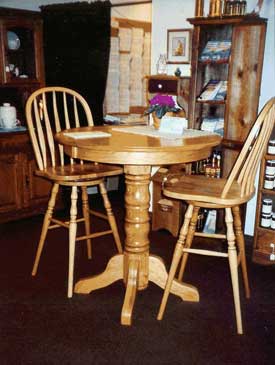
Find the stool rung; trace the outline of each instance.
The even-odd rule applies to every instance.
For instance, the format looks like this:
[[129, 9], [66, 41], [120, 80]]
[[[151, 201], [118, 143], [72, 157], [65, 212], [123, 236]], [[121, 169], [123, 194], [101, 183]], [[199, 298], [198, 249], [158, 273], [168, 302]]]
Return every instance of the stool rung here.
[[83, 236], [76, 237], [76, 241], [85, 240], [85, 239], [98, 237], [109, 234], [112, 234], [112, 230], [105, 230], [107, 231], [98, 232]]
[[183, 248], [183, 252], [185, 252], [197, 254], [211, 256], [224, 257], [228, 257], [228, 255], [227, 253], [223, 253], [215, 251], [201, 249]]

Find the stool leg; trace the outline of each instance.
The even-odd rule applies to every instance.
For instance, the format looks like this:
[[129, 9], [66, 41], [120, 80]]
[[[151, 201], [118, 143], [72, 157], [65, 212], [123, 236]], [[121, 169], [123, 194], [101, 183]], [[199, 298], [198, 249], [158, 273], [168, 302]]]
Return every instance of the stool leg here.
[[[186, 241], [184, 247], [185, 248], [190, 248], [192, 244], [194, 235], [196, 230], [197, 219], [198, 219], [199, 208], [198, 206], [194, 206], [194, 208], [190, 224], [187, 235]], [[189, 254], [188, 252], [183, 252], [182, 260], [180, 269], [178, 277], [178, 280], [182, 281], [182, 280], [186, 265]]]
[[235, 243], [235, 237], [233, 229], [233, 218], [231, 208], [225, 208], [226, 213], [225, 214], [225, 218], [227, 229], [228, 252], [228, 256], [230, 269], [234, 300], [236, 320], [237, 326], [237, 330], [238, 334], [243, 334], [242, 321], [240, 303], [239, 289], [238, 274], [238, 265], [236, 248]]
[[239, 206], [236, 206], [232, 208], [232, 210], [234, 221], [234, 225], [236, 238], [236, 242], [238, 246], [240, 252], [240, 256], [243, 280], [244, 284], [246, 298], [250, 298], [250, 292], [249, 281], [248, 277], [246, 261], [245, 244], [244, 235], [243, 233]]
[[68, 298], [71, 298], [73, 294], [73, 281], [74, 269], [75, 247], [76, 238], [77, 224], [76, 220], [77, 216], [77, 186], [73, 186], [72, 188], [71, 195], [71, 206], [70, 213], [69, 234], [69, 260], [68, 281], [68, 290], [67, 294]]
[[107, 215], [109, 224], [111, 228], [113, 235], [117, 248], [117, 249], [120, 254], [123, 252], [119, 234], [118, 231], [116, 222], [112, 209], [107, 193], [104, 183], [100, 183], [99, 186], [100, 192], [102, 196], [104, 205]]
[[51, 195], [51, 196], [48, 203], [48, 207], [44, 217], [42, 229], [38, 246], [34, 263], [32, 271], [32, 276], [36, 275], [41, 256], [45, 241], [48, 230], [51, 220], [53, 213], [54, 208], [55, 206], [56, 198], [59, 188], [59, 184], [55, 183], [52, 188]]
[[[87, 237], [90, 233], [90, 216], [88, 199], [87, 188], [88, 187], [84, 186], [82, 188], [82, 212], [84, 219], [85, 227], [85, 231]], [[92, 251], [91, 240], [89, 237], [86, 241], [87, 247], [87, 253], [88, 259], [91, 259], [92, 257]]]
[[194, 206], [190, 204], [187, 209], [183, 225], [180, 231], [179, 237], [175, 248], [171, 265], [166, 284], [164, 292], [159, 310], [157, 317], [158, 320], [162, 320], [168, 299], [169, 293], [171, 289], [172, 283], [174, 279], [177, 268], [180, 260], [182, 256], [182, 249], [184, 245], [188, 230], [191, 217], [192, 217], [193, 207]]

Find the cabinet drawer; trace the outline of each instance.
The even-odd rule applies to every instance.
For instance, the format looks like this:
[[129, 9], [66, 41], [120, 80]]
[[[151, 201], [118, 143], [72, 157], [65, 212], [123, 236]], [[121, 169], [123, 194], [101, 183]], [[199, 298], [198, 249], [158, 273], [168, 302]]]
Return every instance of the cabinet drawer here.
[[256, 245], [256, 249], [259, 249], [264, 252], [271, 253], [272, 250], [270, 246], [271, 243], [275, 243], [275, 231], [271, 229], [258, 228], [258, 235]]
[[4, 158], [0, 158], [0, 214], [13, 210], [18, 210], [21, 206], [21, 202], [20, 191], [22, 188], [21, 182], [22, 180], [22, 170], [20, 167], [21, 160], [19, 154], [14, 155], [10, 154], [5, 154]]
[[151, 93], [159, 93], [159, 92], [163, 93], [167, 93], [177, 95], [178, 81], [179, 80], [174, 80], [156, 79], [149, 79], [148, 86], [148, 91]]

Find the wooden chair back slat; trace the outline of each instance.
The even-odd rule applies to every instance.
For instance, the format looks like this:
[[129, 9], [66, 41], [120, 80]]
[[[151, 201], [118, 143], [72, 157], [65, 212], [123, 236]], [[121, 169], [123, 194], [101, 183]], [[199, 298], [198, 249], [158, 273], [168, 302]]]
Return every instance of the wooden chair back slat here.
[[[44, 138], [43, 133], [40, 133], [40, 129], [39, 123], [41, 115], [41, 110], [39, 108], [42, 108], [40, 103], [38, 109], [38, 105], [37, 100], [35, 100], [34, 103], [34, 109], [35, 119], [36, 123], [34, 125], [33, 119], [33, 115], [29, 115], [30, 121], [29, 125], [28, 123], [29, 131], [37, 163], [40, 170], [44, 168], [43, 154], [43, 150], [40, 150], [40, 148], [43, 149], [43, 140]], [[37, 133], [41, 136], [41, 140], [39, 137], [39, 143], [37, 136], [35, 132], [35, 125], [36, 127]]]
[[74, 109], [74, 113], [75, 123], [76, 127], [80, 127], [80, 123], [79, 118], [76, 99], [74, 96], [73, 101]]
[[[266, 124], [262, 126], [262, 128], [261, 133], [259, 129], [261, 127], [260, 123], [258, 123], [258, 131], [255, 130], [254, 135], [254, 141], [251, 142], [250, 146], [248, 151], [250, 155], [250, 158], [247, 158], [241, 171], [238, 180], [239, 183], [241, 183], [241, 196], [251, 193], [255, 185], [250, 183], [253, 178], [253, 165], [255, 169], [257, 166], [258, 156], [260, 156], [261, 149], [259, 147], [259, 142], [261, 141], [265, 134], [266, 128], [265, 129]], [[259, 136], [256, 142], [255, 141], [257, 133], [259, 133]]]
[[[63, 146], [56, 143], [54, 139], [54, 134], [64, 129], [68, 129], [81, 126], [81, 122], [85, 125], [93, 126], [93, 118], [88, 104], [82, 96], [73, 90], [63, 87], [46, 87], [35, 91], [29, 98], [26, 105], [26, 115], [27, 123], [33, 146], [37, 163], [40, 170], [47, 168], [49, 164], [53, 167], [57, 165], [64, 165], [65, 162]], [[70, 162], [73, 163], [73, 158]]]
[[[61, 128], [59, 116], [57, 104], [56, 93], [54, 90], [52, 94], [53, 112], [54, 116], [55, 128], [56, 132], [60, 132], [61, 130]], [[58, 147], [60, 159], [60, 165], [64, 166], [64, 146], [60, 144], [58, 144]]]
[[253, 194], [255, 187], [254, 183], [257, 170], [264, 152], [267, 146], [275, 121], [275, 97], [272, 97], [266, 104], [260, 113], [253, 126], [251, 129], [242, 149], [227, 180], [220, 197], [225, 198], [235, 180], [241, 185], [241, 197]]
[[48, 146], [47, 146], [49, 151], [51, 164], [54, 168], [56, 166], [55, 155], [55, 146], [54, 139], [53, 135], [50, 121], [48, 111], [48, 107], [47, 103], [46, 94], [44, 93], [42, 93], [42, 99], [44, 107], [44, 121], [46, 130], [46, 134], [47, 138]]
[[66, 129], [70, 129], [71, 127], [68, 113], [68, 109], [67, 102], [66, 93], [63, 92], [63, 108], [65, 120], [65, 127]]

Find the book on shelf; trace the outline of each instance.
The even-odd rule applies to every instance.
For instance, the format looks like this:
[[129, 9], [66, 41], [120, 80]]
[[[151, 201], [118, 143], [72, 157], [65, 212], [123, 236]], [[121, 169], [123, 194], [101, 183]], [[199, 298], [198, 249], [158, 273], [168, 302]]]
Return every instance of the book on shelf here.
[[224, 100], [226, 99], [227, 91], [227, 81], [221, 81], [220, 87], [215, 97], [215, 100]]
[[231, 50], [231, 41], [225, 40], [219, 41], [215, 41], [212, 40], [208, 41], [200, 56], [200, 61], [214, 61], [212, 62], [219, 61], [227, 61], [229, 58]]
[[227, 91], [227, 81], [219, 80], [210, 80], [204, 87], [201, 93], [198, 98], [198, 100], [206, 101], [209, 100], [225, 100]]
[[222, 136], [223, 138], [224, 130], [224, 118], [216, 117], [207, 117], [203, 118], [200, 129], [206, 131], [214, 132]]

